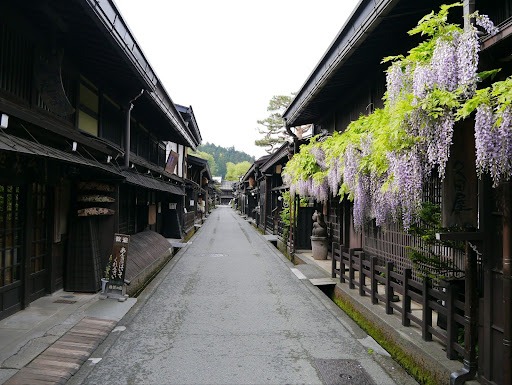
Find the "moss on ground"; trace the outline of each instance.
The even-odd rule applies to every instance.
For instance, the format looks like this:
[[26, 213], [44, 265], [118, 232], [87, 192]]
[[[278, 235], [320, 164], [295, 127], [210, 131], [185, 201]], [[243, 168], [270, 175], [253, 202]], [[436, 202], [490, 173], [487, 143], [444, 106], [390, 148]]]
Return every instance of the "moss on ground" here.
[[331, 299], [369, 335], [377, 341], [391, 356], [398, 363], [413, 377], [422, 385], [438, 385], [446, 382], [436, 377], [435, 374], [425, 369], [417, 359], [395, 342], [393, 338], [370, 322], [350, 303], [337, 294], [333, 293]]

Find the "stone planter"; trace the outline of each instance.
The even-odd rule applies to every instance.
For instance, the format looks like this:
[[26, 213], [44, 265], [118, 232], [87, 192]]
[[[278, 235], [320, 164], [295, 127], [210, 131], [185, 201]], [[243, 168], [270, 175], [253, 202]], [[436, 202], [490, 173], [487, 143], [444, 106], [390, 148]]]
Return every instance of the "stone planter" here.
[[313, 257], [316, 260], [323, 260], [327, 259], [328, 249], [328, 244], [327, 237], [315, 236], [311, 236], [311, 240]]
[[102, 290], [101, 288], [101, 293], [106, 293], [106, 290], [109, 280], [105, 278], [101, 278], [101, 284]]

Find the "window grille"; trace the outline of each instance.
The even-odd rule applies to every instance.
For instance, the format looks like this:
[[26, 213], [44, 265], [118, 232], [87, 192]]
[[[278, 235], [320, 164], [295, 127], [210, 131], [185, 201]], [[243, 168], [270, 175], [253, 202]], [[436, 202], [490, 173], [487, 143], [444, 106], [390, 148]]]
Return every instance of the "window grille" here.
[[0, 185], [0, 288], [21, 280], [21, 255], [23, 241], [22, 238], [22, 215], [20, 205], [21, 194], [20, 187], [8, 185]]
[[0, 89], [28, 103], [30, 102], [32, 85], [33, 69], [33, 48], [26, 39], [10, 29], [4, 24], [0, 24], [0, 48], [1, 52], [0, 59]]
[[34, 183], [31, 185], [32, 193], [32, 200], [33, 204], [32, 211], [32, 235], [30, 261], [30, 273], [35, 273], [44, 270], [46, 262], [48, 236], [47, 217], [47, 195], [46, 186], [42, 184]]

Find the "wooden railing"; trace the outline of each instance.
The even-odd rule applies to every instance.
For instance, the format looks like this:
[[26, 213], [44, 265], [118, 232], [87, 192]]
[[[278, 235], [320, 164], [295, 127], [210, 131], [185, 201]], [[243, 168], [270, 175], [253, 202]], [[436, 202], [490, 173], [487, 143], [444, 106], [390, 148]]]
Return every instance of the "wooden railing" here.
[[[387, 314], [400, 313], [403, 326], [411, 326], [411, 322], [419, 326], [424, 340], [431, 341], [434, 335], [446, 348], [446, 354], [449, 359], [455, 359], [461, 357], [464, 353], [464, 348], [458, 340], [459, 331], [464, 329], [464, 308], [463, 291], [458, 289], [456, 285], [450, 284], [443, 288], [434, 288], [431, 279], [425, 278], [421, 283], [411, 279], [412, 270], [407, 268], [401, 272], [395, 271], [393, 262], [387, 262], [383, 265], [378, 263], [378, 257], [366, 255], [362, 249], [347, 249], [335, 242], [332, 245], [332, 278], [339, 278], [341, 283], [347, 283], [350, 289], [357, 289], [360, 296], [369, 296], [372, 304], [382, 304]], [[434, 314], [438, 320], [437, 325], [432, 324]]]
[[275, 229], [274, 228], [274, 218], [272, 215], [268, 215], [266, 218], [265, 223], [265, 230], [270, 233], [273, 234], [274, 234]]

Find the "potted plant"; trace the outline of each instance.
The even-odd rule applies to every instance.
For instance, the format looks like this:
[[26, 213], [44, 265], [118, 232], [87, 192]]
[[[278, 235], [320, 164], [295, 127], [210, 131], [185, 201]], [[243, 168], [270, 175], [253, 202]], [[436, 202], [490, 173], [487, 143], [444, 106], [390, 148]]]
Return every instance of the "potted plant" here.
[[101, 291], [103, 294], [106, 293], [107, 286], [110, 279], [111, 266], [112, 260], [112, 254], [111, 254], [108, 261], [104, 271], [104, 277], [101, 278]]

